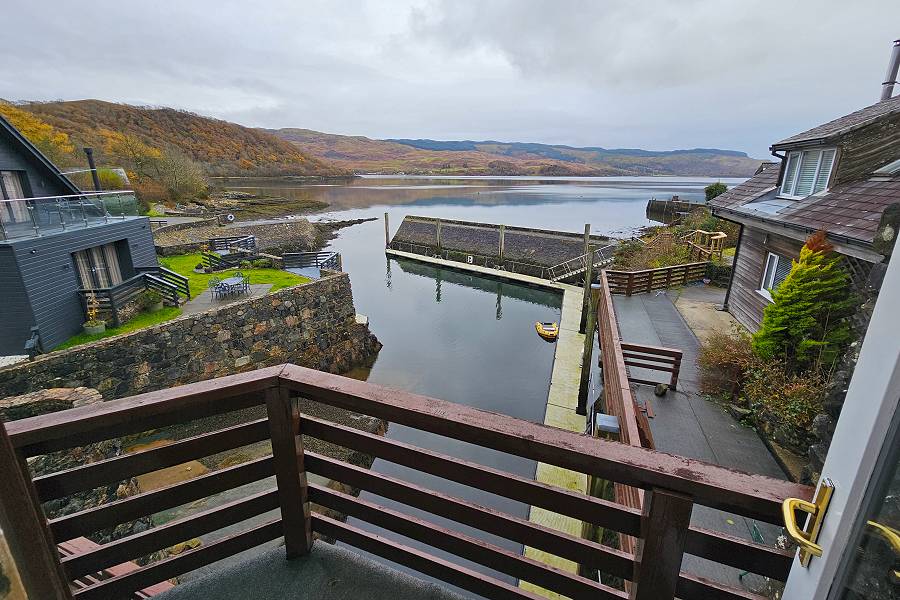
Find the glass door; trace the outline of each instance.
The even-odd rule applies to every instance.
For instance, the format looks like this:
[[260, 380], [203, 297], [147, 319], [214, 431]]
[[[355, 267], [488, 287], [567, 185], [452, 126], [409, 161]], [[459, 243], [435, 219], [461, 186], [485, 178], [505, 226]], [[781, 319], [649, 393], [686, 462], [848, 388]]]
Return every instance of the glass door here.
[[814, 543], [820, 556], [814, 554], [804, 563], [795, 555], [783, 598], [793, 600], [895, 600], [900, 598], [900, 482], [898, 478], [898, 459], [900, 455], [900, 413], [897, 408], [900, 397], [900, 320], [896, 316], [896, 307], [900, 305], [900, 260], [894, 260], [889, 265], [846, 397], [822, 473], [821, 481], [833, 483], [833, 491]]

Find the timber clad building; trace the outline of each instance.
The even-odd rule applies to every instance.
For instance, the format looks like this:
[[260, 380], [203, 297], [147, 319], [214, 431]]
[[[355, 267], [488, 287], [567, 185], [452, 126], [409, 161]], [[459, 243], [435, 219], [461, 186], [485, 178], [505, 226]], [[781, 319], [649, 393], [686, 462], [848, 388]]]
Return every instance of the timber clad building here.
[[741, 227], [732, 280], [726, 299], [727, 308], [739, 322], [752, 331], [759, 329], [764, 309], [771, 301], [771, 293], [784, 280], [807, 237], [818, 230], [825, 231], [829, 240], [845, 258], [845, 264], [855, 285], [865, 285], [873, 264], [881, 263], [891, 247], [897, 219], [897, 208], [888, 208], [900, 201], [900, 99], [899, 95], [773, 144], [770, 149], [780, 162], [764, 162], [753, 177], [713, 200], [710, 205], [715, 215], [739, 223]]
[[159, 271], [148, 218], [137, 216], [136, 202], [132, 192], [82, 192], [70, 181], [35, 147], [0, 116], [0, 294], [0, 355], [25, 355], [28, 342], [47, 352], [80, 331], [85, 320], [85, 298], [90, 292], [107, 304], [113, 297], [122, 299], [144, 289], [144, 273]]

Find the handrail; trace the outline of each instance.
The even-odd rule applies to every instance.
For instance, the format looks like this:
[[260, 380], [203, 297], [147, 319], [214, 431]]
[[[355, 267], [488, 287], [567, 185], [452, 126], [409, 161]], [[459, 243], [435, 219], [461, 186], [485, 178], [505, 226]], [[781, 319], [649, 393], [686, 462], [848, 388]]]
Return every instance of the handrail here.
[[611, 293], [630, 295], [634, 293], [649, 292], [655, 289], [665, 289], [675, 285], [685, 285], [691, 282], [703, 279], [706, 275], [709, 262], [695, 262], [658, 268], [633, 271], [606, 270]]
[[[613, 260], [613, 256], [607, 256], [606, 251], [617, 246], [615, 244], [611, 244], [596, 249], [592, 252], [571, 258], [549, 268], [551, 279], [555, 281], [586, 271], [588, 254], [592, 254], [592, 268]], [[560, 269], [564, 270], [560, 275], [555, 272]]]
[[88, 196], [123, 195], [134, 194], [133, 190], [113, 190], [111, 191], [86, 191], [78, 194], [51, 196], [35, 197], [0, 199], [0, 203], [8, 203], [25, 201], [44, 200], [66, 199], [71, 198], [80, 198]]
[[[313, 533], [325, 534], [491, 598], [532, 598], [528, 593], [488, 576], [440, 561], [427, 552], [384, 543], [368, 532], [307, 510], [307, 500], [420, 540], [450, 553], [572, 597], [624, 598], [623, 593], [578, 575], [564, 572], [447, 528], [329, 488], [306, 483], [306, 470], [466, 525], [574, 560], [633, 581], [637, 598], [761, 598], [680, 572], [683, 551], [784, 580], [792, 562], [790, 553], [689, 526], [690, 507], [695, 503], [778, 524], [784, 497], [811, 498], [812, 488], [524, 421], [515, 418], [292, 365], [283, 365], [6, 423], [10, 439], [20, 459], [263, 404], [269, 417], [155, 448], [106, 459], [40, 478], [41, 499], [127, 478], [270, 437], [274, 455], [56, 519], [49, 524], [57, 540], [65, 540], [276, 474], [277, 497], [269, 491], [121, 539], [86, 556], [69, 557], [65, 562], [70, 577], [151, 552], [174, 539], [187, 539], [268, 511], [277, 499], [282, 518], [121, 576], [98, 582], [78, 592], [80, 600], [123, 595], [284, 535], [288, 557], [308, 553]], [[639, 511], [297, 412], [296, 396], [462, 441], [652, 491], [643, 519]], [[306, 435], [528, 504], [648, 539], [641, 557], [540, 526], [328, 457], [303, 451]], [[681, 544], [658, 548], [658, 539], [679, 540]]]

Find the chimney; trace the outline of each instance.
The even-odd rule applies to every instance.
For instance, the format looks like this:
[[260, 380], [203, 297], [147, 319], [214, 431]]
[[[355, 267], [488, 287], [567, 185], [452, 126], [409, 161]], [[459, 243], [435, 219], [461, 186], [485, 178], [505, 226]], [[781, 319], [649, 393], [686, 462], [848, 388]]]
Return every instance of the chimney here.
[[900, 39], [893, 41], [893, 47], [884, 83], [882, 85], [881, 102], [892, 98], [894, 86], [897, 82], [898, 72], [900, 68]]

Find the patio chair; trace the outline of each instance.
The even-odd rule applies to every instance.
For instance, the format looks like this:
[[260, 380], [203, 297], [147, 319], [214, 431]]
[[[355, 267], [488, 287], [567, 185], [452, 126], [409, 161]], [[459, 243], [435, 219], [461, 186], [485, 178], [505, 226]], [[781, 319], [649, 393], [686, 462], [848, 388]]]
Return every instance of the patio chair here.
[[222, 293], [223, 290], [220, 284], [221, 280], [217, 277], [211, 277], [208, 281], [208, 287], [210, 290], [213, 298], [218, 299]]
[[241, 292], [248, 292], [250, 288], [249, 287], [249, 277], [245, 276], [241, 271], [235, 271], [232, 276], [241, 279], [241, 284], [239, 285]]

